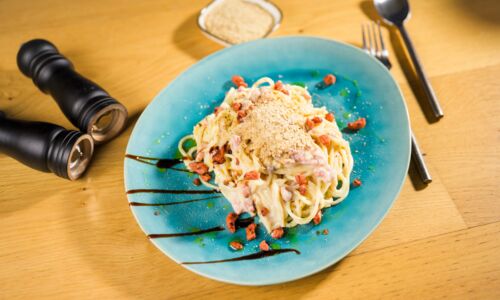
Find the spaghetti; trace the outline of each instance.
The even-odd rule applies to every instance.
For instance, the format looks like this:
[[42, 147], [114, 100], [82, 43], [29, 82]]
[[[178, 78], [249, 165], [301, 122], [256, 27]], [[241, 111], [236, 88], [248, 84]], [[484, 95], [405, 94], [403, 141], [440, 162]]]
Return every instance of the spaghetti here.
[[[179, 150], [185, 158], [184, 162], [189, 169], [199, 174], [203, 184], [221, 191], [231, 204], [236, 214], [247, 212], [253, 215], [257, 214], [268, 232], [311, 222], [318, 223], [321, 219], [321, 210], [341, 202], [348, 194], [353, 160], [348, 142], [344, 140], [332, 114], [323, 107], [319, 108], [313, 106], [309, 92], [303, 87], [276, 82], [266, 77], [259, 79], [249, 88], [241, 77], [232, 80], [239, 86], [229, 90], [222, 104], [195, 126], [192, 134], [180, 139]], [[198, 145], [186, 150], [183, 145], [191, 138]], [[212, 170], [215, 176], [213, 185], [210, 181]]]

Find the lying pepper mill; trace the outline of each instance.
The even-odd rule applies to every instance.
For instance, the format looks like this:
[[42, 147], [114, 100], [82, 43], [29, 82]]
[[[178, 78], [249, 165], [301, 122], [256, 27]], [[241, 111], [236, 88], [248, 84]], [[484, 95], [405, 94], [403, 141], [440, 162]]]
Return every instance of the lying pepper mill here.
[[50, 95], [54, 98], [65, 115], [76, 127], [92, 136], [96, 143], [103, 143], [115, 137], [126, 126], [127, 112], [125, 107], [113, 98], [101, 87], [76, 72], [72, 64], [67, 58], [60, 54], [56, 47], [48, 41], [40, 39], [35, 39], [22, 44], [17, 56], [17, 64], [22, 73], [33, 80], [34, 84], [43, 92]]
[[93, 141], [90, 135], [77, 131], [67, 130], [57, 125], [41, 122], [31, 122], [12, 119], [7, 118], [4, 113], [0, 111], [0, 153], [4, 153], [24, 164], [32, 168], [45, 172], [51, 172], [61, 177], [72, 180], [79, 178], [86, 170], [92, 157], [94, 146]]

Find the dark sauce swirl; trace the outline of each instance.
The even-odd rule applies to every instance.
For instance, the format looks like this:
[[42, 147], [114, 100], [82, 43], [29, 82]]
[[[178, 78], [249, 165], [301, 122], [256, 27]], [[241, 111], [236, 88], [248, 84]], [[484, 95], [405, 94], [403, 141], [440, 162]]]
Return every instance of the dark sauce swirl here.
[[168, 159], [149, 157], [142, 156], [129, 154], [126, 154], [125, 157], [142, 163], [155, 166], [160, 169], [170, 169], [179, 171], [192, 173], [192, 172], [186, 169], [176, 168], [173, 167], [184, 162], [180, 159]]
[[180, 201], [171, 202], [153, 203], [133, 202], [129, 202], [130, 207], [131, 206], [165, 206], [183, 204], [189, 203], [202, 201], [216, 199], [223, 197], [221, 196], [214, 196], [210, 197], [195, 199]]
[[169, 238], [174, 237], [187, 236], [198, 235], [213, 232], [222, 231], [225, 229], [221, 226], [216, 226], [216, 227], [200, 230], [187, 232], [177, 233], [154, 234], [150, 234], [149, 233], [148, 238], [152, 239], [161, 238]]
[[207, 194], [220, 193], [219, 191], [215, 190], [178, 190], [158, 189], [133, 189], [126, 192], [127, 194], [148, 193], [170, 194]]
[[239, 261], [252, 260], [261, 259], [266, 257], [270, 257], [276, 255], [291, 252], [293, 252], [298, 255], [302, 254], [298, 250], [294, 249], [293, 249], [272, 249], [268, 251], [262, 251], [255, 253], [238, 257], [227, 259], [215, 260], [209, 261], [187, 262], [182, 262], [181, 264], [187, 265], [202, 264], [211, 264], [229, 262]]

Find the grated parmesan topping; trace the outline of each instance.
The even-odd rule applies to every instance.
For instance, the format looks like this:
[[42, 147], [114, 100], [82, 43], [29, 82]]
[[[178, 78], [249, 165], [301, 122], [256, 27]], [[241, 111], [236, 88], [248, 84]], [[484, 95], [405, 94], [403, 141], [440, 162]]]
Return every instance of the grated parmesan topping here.
[[273, 161], [281, 164], [294, 153], [300, 152], [313, 148], [315, 144], [311, 136], [307, 133], [302, 125], [303, 118], [296, 113], [292, 108], [286, 107], [279, 101], [267, 101], [255, 106], [244, 120], [244, 122], [235, 127], [233, 133], [241, 137], [242, 144], [241, 145], [247, 153], [254, 153], [266, 167], [279, 167], [273, 164]]
[[271, 29], [274, 24], [274, 21], [271, 15], [259, 5], [245, 1], [239, 0], [225, 0], [213, 8], [207, 15], [205, 24], [208, 31], [222, 39], [232, 44], [236, 44], [264, 37]]

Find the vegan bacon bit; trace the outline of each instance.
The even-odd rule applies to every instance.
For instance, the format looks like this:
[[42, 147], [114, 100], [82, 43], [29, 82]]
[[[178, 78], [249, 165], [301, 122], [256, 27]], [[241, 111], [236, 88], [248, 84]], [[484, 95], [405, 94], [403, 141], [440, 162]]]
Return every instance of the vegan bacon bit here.
[[189, 168], [194, 172], [200, 175], [206, 174], [208, 171], [208, 166], [206, 165], [202, 162], [193, 162], [189, 164]]
[[334, 115], [332, 113], [328, 113], [325, 115], [325, 119], [329, 121], [329, 122], [333, 122], [334, 120]]
[[316, 225], [320, 224], [320, 223], [322, 219], [322, 212], [323, 211], [319, 210], [313, 219], [313, 223]]
[[324, 84], [327, 86], [329, 86], [335, 83], [336, 81], [336, 77], [332, 74], [327, 74], [323, 79]]
[[353, 185], [354, 187], [358, 187], [361, 186], [362, 183], [360, 179], [357, 178], [353, 180]]
[[308, 131], [314, 128], [316, 124], [310, 119], [306, 119], [305, 126], [306, 130]]
[[270, 249], [270, 248], [266, 241], [264, 240], [260, 242], [259, 245], [260, 250], [265, 251], [269, 251]]
[[238, 121], [242, 121], [243, 118], [246, 117], [247, 114], [246, 111], [240, 110], [237, 113], [237, 117]]
[[324, 229], [322, 232], [323, 235], [328, 235], [329, 234], [329, 230], [328, 229]]
[[347, 126], [350, 130], [358, 130], [364, 128], [366, 125], [366, 119], [364, 118], [360, 118], [356, 120], [356, 121], [348, 123]]
[[295, 181], [298, 183], [296, 184], [302, 185], [307, 183], [306, 176], [302, 174], [300, 174], [295, 176]]
[[299, 185], [298, 190], [301, 195], [305, 195], [307, 191], [307, 180], [305, 175], [301, 174], [295, 176], [295, 180]]
[[221, 109], [222, 111], [222, 108], [218, 106], [214, 108], [214, 114], [217, 116], [220, 111]]
[[276, 90], [279, 90], [283, 88], [283, 83], [281, 81], [277, 81], [274, 86], [275, 91]]
[[289, 94], [288, 90], [285, 89], [283, 83], [281, 81], [277, 81], [274, 86], [274, 89], [283, 93], [287, 95]]
[[226, 225], [228, 230], [232, 233], [234, 233], [236, 230], [236, 221], [238, 217], [238, 216], [236, 213], [232, 212], [228, 214], [226, 218]]
[[193, 181], [193, 184], [197, 186], [201, 185], [201, 180], [199, 178], [195, 178]]
[[223, 147], [215, 147], [214, 150], [211, 151], [213, 163], [221, 164], [225, 162], [225, 158], [224, 156], [225, 152]]
[[261, 212], [261, 215], [265, 217], [269, 212], [269, 210], [265, 207], [263, 207], [260, 212]]
[[238, 251], [243, 249], [243, 244], [241, 242], [235, 241], [231, 241], [229, 244], [229, 245], [233, 250]]
[[327, 135], [322, 135], [318, 137], [320, 144], [321, 144], [328, 147], [329, 145], [330, 147], [331, 142], [331, 138]]
[[244, 179], [247, 180], [256, 180], [260, 178], [260, 173], [257, 171], [250, 171], [246, 173], [245, 172]]
[[313, 124], [317, 125], [319, 124], [323, 121], [322, 120], [320, 117], [316, 116], [311, 120], [315, 123]]
[[246, 237], [247, 241], [250, 241], [255, 239], [256, 237], [256, 231], [255, 233], [256, 228], [256, 224], [254, 222], [246, 227]]
[[278, 229], [274, 229], [271, 233], [271, 237], [275, 239], [279, 239], [283, 237], [284, 233], [284, 232], [283, 228], [276, 228]]
[[238, 75], [234, 75], [233, 77], [232, 75], [232, 82], [238, 87], [242, 86], [244, 87], [248, 87], [248, 86], [245, 82], [243, 78], [244, 77], [242, 77]]
[[206, 182], [210, 181], [211, 177], [211, 175], [207, 173], [205, 174], [200, 175], [201, 180]]
[[233, 104], [231, 105], [234, 111], [239, 111], [241, 109], [242, 105], [241, 103], [233, 102], [235, 103], [231, 103]]
[[307, 186], [304, 184], [303, 184], [299, 186], [298, 190], [301, 195], [306, 195], [307, 190]]

